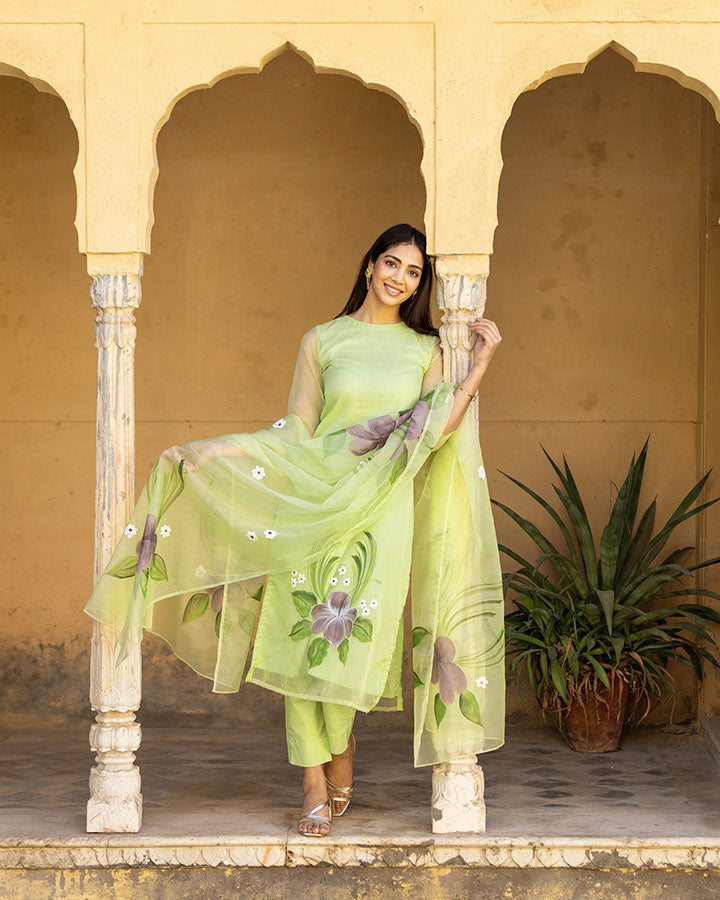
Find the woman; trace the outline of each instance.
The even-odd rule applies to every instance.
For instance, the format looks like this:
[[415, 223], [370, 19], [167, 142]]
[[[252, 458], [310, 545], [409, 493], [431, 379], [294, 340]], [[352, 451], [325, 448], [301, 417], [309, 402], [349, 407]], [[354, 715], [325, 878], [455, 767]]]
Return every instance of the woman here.
[[497, 748], [503, 741], [504, 697], [501, 572], [481, 453], [466, 410], [501, 339], [495, 323], [481, 317], [468, 324], [476, 336], [471, 371], [459, 386], [443, 381], [440, 343], [429, 316], [432, 274], [422, 233], [405, 224], [384, 231], [365, 255], [351, 296], [341, 313], [304, 334], [294, 373], [287, 416], [252, 434], [231, 434], [169, 448], [157, 460], [121, 541], [85, 609], [91, 615], [121, 631], [119, 662], [140, 639], [143, 627], [164, 637], [182, 660], [213, 681], [213, 691], [238, 691], [253, 635], [254, 643], [247, 680], [284, 694], [289, 760], [303, 768], [304, 801], [298, 830], [313, 837], [328, 834], [332, 815], [343, 815], [352, 797], [353, 720], [356, 709], [401, 709], [402, 613], [412, 570], [415, 765], [427, 765]]

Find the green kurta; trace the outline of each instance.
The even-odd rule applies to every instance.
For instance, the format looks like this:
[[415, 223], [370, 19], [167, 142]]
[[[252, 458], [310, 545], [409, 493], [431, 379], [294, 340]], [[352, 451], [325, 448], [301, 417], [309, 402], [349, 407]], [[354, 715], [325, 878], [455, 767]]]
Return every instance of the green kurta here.
[[249, 434], [232, 434], [171, 448], [157, 461], [122, 538], [85, 611], [121, 631], [121, 658], [140, 639], [143, 627], [164, 637], [182, 660], [213, 681], [214, 691], [238, 691], [256, 621], [257, 629], [247, 680], [291, 696], [348, 704], [361, 710], [401, 707], [402, 612], [411, 577], [415, 698], [415, 765], [436, 763], [500, 747], [504, 732], [503, 599], [499, 558], [481, 453], [468, 415], [451, 435], [442, 435], [452, 407], [455, 385], [442, 381], [442, 360], [438, 338], [418, 334], [403, 323], [379, 326], [343, 316], [316, 326], [303, 336], [286, 415], [269, 428]]

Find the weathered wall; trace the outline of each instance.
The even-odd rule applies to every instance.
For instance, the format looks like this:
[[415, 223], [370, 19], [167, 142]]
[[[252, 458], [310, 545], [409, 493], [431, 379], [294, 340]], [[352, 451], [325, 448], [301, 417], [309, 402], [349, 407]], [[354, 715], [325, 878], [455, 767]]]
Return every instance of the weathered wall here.
[[90, 624], [77, 614], [88, 588], [93, 556], [93, 518], [95, 367], [87, 278], [83, 257], [77, 253], [75, 228], [75, 188], [72, 171], [78, 151], [77, 135], [62, 101], [14, 77], [0, 77], [0, 398], [0, 538], [4, 576], [0, 641], [0, 721], [34, 710], [76, 713], [86, 707]]
[[[585, 74], [557, 78], [518, 99], [504, 135], [498, 231], [488, 287], [487, 315], [497, 321], [505, 339], [481, 390], [481, 436], [493, 495], [528, 514], [536, 511], [497, 470], [507, 471], [551, 497], [550, 468], [538, 443], [555, 456], [567, 453], [598, 528], [607, 515], [631, 455], [651, 432], [644, 502], [658, 493], [658, 521], [666, 517], [699, 472], [698, 395], [704, 364], [698, 352], [704, 298], [717, 286], [717, 254], [701, 254], [702, 209], [720, 198], [706, 189], [708, 155], [720, 142], [705, 101], [666, 78], [638, 73], [612, 52], [595, 59]], [[261, 75], [236, 75], [180, 101], [160, 136], [153, 253], [146, 259], [137, 351], [138, 488], [163, 447], [206, 435], [264, 427], [284, 411], [298, 340], [309, 326], [332, 316], [343, 305], [361, 255], [376, 233], [392, 221], [421, 222], [424, 201], [418, 133], [396, 100], [340, 75], [319, 75], [290, 52], [272, 61]], [[7, 723], [38, 714], [86, 716], [89, 621], [80, 611], [91, 585], [94, 361], [86, 276], [74, 245], [72, 172], [78, 142], [62, 102], [15, 79], [0, 79], [0, 179], [3, 353], [0, 359], [6, 463], [1, 472], [0, 527], [10, 581], [3, 605], [9, 616], [0, 638], [0, 705]], [[248, 687], [242, 697], [211, 695], [208, 686], [150, 636], [145, 642], [143, 721], [192, 713], [215, 722], [264, 722], [280, 713], [278, 698]], [[499, 510], [495, 516], [500, 539], [534, 553]], [[682, 670], [676, 719], [692, 712], [693, 682]], [[514, 717], [536, 716], [508, 691], [509, 711]], [[716, 214], [706, 216], [716, 237]], [[709, 392], [710, 414], [719, 401]], [[717, 543], [717, 517], [709, 535]], [[710, 446], [706, 466], [718, 455]]]
[[[594, 60], [583, 74], [557, 78], [518, 98], [504, 134], [498, 227], [489, 281], [487, 315], [498, 320], [506, 337], [483, 387], [481, 440], [495, 472], [491, 487], [497, 497], [543, 526], [563, 545], [559, 531], [537, 504], [496, 471], [501, 469], [533, 487], [558, 508], [561, 504], [549, 484], [559, 483], [539, 444], [558, 462], [564, 452], [579, 483], [598, 541], [632, 457], [650, 434], [645, 480], [638, 517], [657, 494], [656, 528], [661, 526], [698, 477], [698, 419], [699, 335], [702, 323], [701, 214], [707, 200], [704, 142], [719, 135], [701, 129], [707, 102], [666, 77], [635, 73], [630, 64], [609, 50]], [[676, 721], [694, 714], [694, 684], [683, 666], [672, 670], [677, 679]], [[541, 551], [499, 510], [495, 516], [503, 536], [529, 558], [536, 559]], [[697, 543], [693, 522], [678, 530], [668, 549]], [[514, 693], [508, 693], [511, 709], [518, 707]]]

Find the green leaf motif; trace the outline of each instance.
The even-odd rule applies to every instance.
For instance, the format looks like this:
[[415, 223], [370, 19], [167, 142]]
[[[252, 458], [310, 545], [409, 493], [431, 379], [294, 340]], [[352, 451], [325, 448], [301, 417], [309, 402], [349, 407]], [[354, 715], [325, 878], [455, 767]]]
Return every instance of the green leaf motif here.
[[152, 579], [156, 581], [167, 581], [168, 579], [166, 563], [159, 553], [155, 553], [153, 560], [149, 568], [149, 574]]
[[210, 596], [206, 593], [197, 593], [192, 596], [186, 605], [183, 615], [181, 624], [185, 624], [201, 617], [206, 611], [210, 601]]
[[292, 592], [291, 596], [295, 607], [298, 613], [302, 617], [308, 617], [312, 608], [318, 603], [317, 598], [310, 592], [302, 590]]
[[413, 669], [413, 688], [416, 688], [423, 685], [424, 684], [415, 671]]
[[412, 644], [413, 648], [417, 647], [424, 639], [428, 634], [430, 634], [429, 630], [421, 626], [415, 626], [412, 631]]
[[214, 627], [215, 633], [218, 638], [220, 637], [220, 630], [222, 618], [222, 610], [220, 610], [215, 617]]
[[352, 629], [351, 635], [357, 638], [361, 642], [370, 642], [372, 639], [373, 627], [371, 621], [367, 618], [357, 618]]
[[408, 458], [407, 446], [403, 444], [402, 450], [399, 456], [395, 461], [389, 477], [389, 483], [394, 483], [406, 467]]
[[436, 722], [439, 727], [445, 715], [447, 707], [441, 699], [439, 694], [436, 693], [434, 703], [434, 711]]
[[309, 643], [307, 650], [308, 668], [312, 668], [321, 664], [326, 657], [330, 643], [323, 637], [319, 637]]
[[308, 619], [304, 618], [294, 624], [289, 634], [291, 640], [298, 642], [309, 637], [312, 634], [311, 629], [311, 624]]
[[480, 726], [482, 726], [479, 704], [477, 698], [470, 690], [467, 690], [460, 695], [459, 706], [461, 713], [470, 721]]
[[326, 453], [334, 453], [340, 450], [345, 443], [346, 435], [345, 428], [339, 431], [330, 433], [323, 438], [323, 451]]
[[345, 637], [338, 647], [338, 653], [340, 661], [344, 666], [348, 658], [349, 648], [349, 641]]
[[249, 595], [251, 599], [252, 599], [258, 602], [262, 599], [262, 597], [264, 586], [265, 585], [261, 584], [256, 591]]
[[119, 578], [125, 578], [134, 576], [136, 572], [138, 561], [137, 555], [132, 556], [128, 556], [119, 561], [113, 568], [109, 570], [107, 574]]
[[243, 609], [239, 612], [237, 621], [239, 626], [244, 633], [250, 636], [253, 634], [254, 629], [257, 617], [257, 614], [254, 613], [247, 609]]

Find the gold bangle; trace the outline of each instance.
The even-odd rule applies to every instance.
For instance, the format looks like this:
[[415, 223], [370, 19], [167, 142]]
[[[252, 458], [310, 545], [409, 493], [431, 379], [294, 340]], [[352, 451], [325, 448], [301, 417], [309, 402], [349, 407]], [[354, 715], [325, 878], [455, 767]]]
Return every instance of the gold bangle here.
[[477, 395], [475, 394], [471, 394], [459, 385], [457, 385], [457, 388], [467, 394], [471, 399], [471, 400], [475, 398]]

